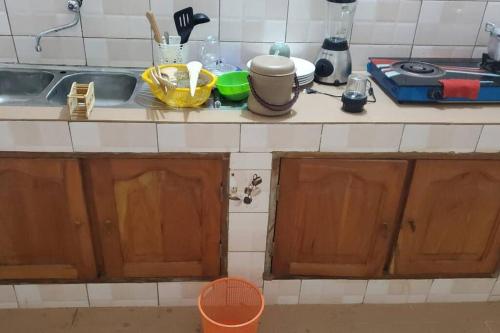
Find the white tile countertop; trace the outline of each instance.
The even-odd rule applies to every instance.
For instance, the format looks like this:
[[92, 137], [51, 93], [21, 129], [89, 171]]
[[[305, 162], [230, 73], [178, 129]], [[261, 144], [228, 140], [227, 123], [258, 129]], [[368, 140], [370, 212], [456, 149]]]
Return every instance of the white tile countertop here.
[[[317, 94], [302, 94], [289, 115], [278, 117], [265, 117], [254, 114], [246, 110], [183, 109], [175, 110], [157, 110], [136, 108], [95, 108], [89, 121], [110, 122], [143, 122], [166, 123], [260, 123], [273, 124], [277, 123], [324, 124], [346, 123], [351, 124], [375, 123], [396, 124], [500, 124], [500, 104], [421, 104], [403, 105], [395, 103], [376, 85], [374, 85], [377, 103], [367, 103], [364, 114], [351, 114], [341, 111], [341, 103], [340, 99]], [[0, 120], [69, 120], [69, 115], [66, 107], [0, 106]], [[315, 85], [314, 88], [320, 91], [340, 95], [344, 88]]]

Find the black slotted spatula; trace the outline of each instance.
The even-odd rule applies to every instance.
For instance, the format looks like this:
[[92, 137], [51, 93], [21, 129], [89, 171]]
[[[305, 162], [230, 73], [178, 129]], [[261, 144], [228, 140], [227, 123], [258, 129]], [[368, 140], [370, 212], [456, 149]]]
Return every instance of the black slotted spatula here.
[[201, 24], [206, 23], [210, 21], [209, 17], [206, 15], [201, 13], [195, 14], [192, 7], [188, 7], [175, 13], [174, 14], [174, 20], [175, 24], [178, 34], [181, 38], [181, 45], [187, 42], [194, 27], [195, 26]]

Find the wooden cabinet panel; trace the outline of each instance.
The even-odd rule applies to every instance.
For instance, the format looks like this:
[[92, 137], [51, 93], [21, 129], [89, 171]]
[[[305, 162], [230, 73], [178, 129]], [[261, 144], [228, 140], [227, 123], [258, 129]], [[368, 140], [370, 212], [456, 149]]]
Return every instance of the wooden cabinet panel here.
[[500, 161], [451, 161], [440, 160], [436, 161], [417, 161], [400, 234], [394, 264], [394, 271], [398, 274], [428, 274], [437, 275], [494, 273], [500, 258]]
[[95, 261], [93, 253], [86, 207], [83, 193], [79, 162], [72, 159], [39, 159], [1, 158], [0, 163], [0, 279], [91, 279], [96, 277]]
[[220, 240], [222, 213], [221, 189], [225, 165], [222, 159], [182, 159], [97, 159], [89, 161], [93, 201], [104, 261], [105, 276], [111, 278], [134, 277], [177, 277], [218, 276], [220, 272]]
[[273, 276], [282, 277], [294, 275], [353, 277], [365, 277], [378, 275], [382, 273], [396, 225], [407, 167], [407, 161], [357, 160], [313, 159], [285, 158], [281, 160], [280, 185], [275, 232], [275, 243], [272, 270]]

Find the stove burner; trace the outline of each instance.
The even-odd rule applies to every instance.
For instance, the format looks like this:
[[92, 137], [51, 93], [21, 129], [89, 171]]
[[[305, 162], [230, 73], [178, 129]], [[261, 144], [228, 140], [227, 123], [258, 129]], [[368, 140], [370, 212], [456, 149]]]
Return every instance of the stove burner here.
[[428, 63], [416, 61], [404, 61], [398, 62], [392, 65], [395, 71], [399, 72], [401, 74], [418, 77], [429, 78], [441, 77], [445, 75], [445, 71], [435, 65]]

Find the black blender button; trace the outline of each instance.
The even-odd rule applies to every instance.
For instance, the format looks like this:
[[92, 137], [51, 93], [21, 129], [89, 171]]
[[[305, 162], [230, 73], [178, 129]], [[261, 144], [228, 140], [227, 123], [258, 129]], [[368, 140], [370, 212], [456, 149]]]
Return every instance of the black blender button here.
[[325, 59], [321, 59], [319, 60], [318, 60], [315, 66], [316, 67], [315, 72], [315, 74], [319, 77], [327, 77], [334, 73], [334, 69], [333, 65], [329, 60]]

